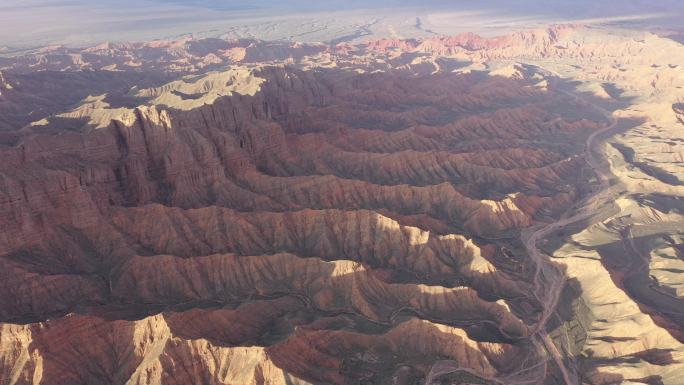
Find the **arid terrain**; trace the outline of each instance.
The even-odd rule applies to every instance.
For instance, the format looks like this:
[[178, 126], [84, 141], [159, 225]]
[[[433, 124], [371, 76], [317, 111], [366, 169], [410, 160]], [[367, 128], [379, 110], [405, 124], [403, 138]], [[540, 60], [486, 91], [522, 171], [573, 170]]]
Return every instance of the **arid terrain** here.
[[472, 33], [406, 39], [401, 37], [321, 43], [218, 38], [189, 38], [131, 43], [106, 43], [84, 48], [50, 46], [0, 60], [0, 384], [269, 384], [427, 384], [680, 384], [684, 372], [684, 46], [673, 36], [576, 24], [521, 31], [487, 39]]

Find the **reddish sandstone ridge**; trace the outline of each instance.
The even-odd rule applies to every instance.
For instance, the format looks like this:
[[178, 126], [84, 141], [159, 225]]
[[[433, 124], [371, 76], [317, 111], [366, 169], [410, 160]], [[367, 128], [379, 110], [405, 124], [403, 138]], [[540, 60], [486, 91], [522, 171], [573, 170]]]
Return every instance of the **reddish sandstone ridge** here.
[[[580, 144], [600, 123], [554, 112], [559, 104], [580, 109], [569, 97], [520, 80], [476, 74], [438, 74], [406, 77], [400, 73], [354, 74], [344, 71], [303, 71], [290, 68], [264, 66], [207, 75], [137, 90], [139, 106], [92, 95], [78, 107], [15, 131], [0, 149], [0, 291], [1, 346], [0, 373], [11, 373], [11, 384], [76, 384], [82, 382], [108, 384], [258, 383], [262, 384], [321, 383], [351, 384], [389, 377], [422, 379], [436, 360], [454, 360], [483, 380], [505, 375], [526, 363], [520, 358], [537, 354], [528, 339], [541, 309], [532, 297], [531, 267], [505, 253], [500, 241], [572, 204], [581, 193], [574, 185], [582, 178], [581, 147], [566, 144], [569, 138]], [[128, 47], [105, 45], [92, 51], [114, 51]], [[190, 49], [157, 42], [155, 47]]]

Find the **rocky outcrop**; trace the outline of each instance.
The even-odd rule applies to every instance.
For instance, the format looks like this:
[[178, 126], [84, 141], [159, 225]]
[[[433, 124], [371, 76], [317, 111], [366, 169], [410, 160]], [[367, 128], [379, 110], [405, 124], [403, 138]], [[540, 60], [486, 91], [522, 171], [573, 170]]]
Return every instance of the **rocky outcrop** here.
[[[195, 334], [210, 325], [230, 330], [232, 325], [222, 309], [203, 311], [204, 320], [189, 325], [181, 320], [197, 319], [195, 312], [165, 313], [135, 321], [109, 321], [100, 317], [75, 315], [60, 319], [26, 326], [3, 325], [3, 338], [16, 342], [16, 346], [3, 345], [3, 353], [22, 356], [8, 368], [12, 384], [31, 384], [54, 381], [61, 384], [75, 384], [85, 382], [96, 384], [147, 384], [154, 383], [175, 384], [196, 383], [219, 384], [227, 383], [302, 384], [326, 382], [331, 383], [352, 384], [362, 380], [376, 381], [406, 371], [405, 362], [420, 362], [421, 367], [429, 366], [430, 359], [440, 358], [453, 360], [466, 365], [482, 376], [493, 376], [503, 361], [515, 360], [516, 350], [498, 344], [474, 342], [459, 329], [411, 318], [386, 331], [371, 335], [335, 328], [349, 322], [343, 317], [331, 317], [301, 326], [286, 341], [267, 347], [233, 346], [225, 339], [216, 336], [210, 341]], [[416, 372], [404, 374], [415, 378]], [[197, 337], [188, 339], [188, 333]]]
[[680, 103], [677, 103], [673, 105], [673, 109], [676, 114], [677, 118], [678, 121], [682, 124], [684, 124], [684, 104]]

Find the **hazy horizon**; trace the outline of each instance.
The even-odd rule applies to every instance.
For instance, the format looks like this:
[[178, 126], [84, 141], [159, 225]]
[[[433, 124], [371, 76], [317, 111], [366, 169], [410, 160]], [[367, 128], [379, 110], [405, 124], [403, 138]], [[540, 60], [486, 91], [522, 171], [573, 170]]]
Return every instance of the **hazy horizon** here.
[[[610, 0], [596, 1], [579, 1], [553, 0], [540, 4], [530, 0], [508, 1], [501, 0], [484, 2], [432, 0], [418, 2], [402, 0], [312, 2], [300, 0], [283, 1], [261, 0], [251, 2], [207, 0], [102, 0], [95, 2], [83, 0], [9, 0], [0, 5], [0, 47], [5, 47], [5, 51], [15, 48], [29, 48], [52, 44], [87, 45], [107, 40], [118, 41], [136, 41], [192, 35], [218, 37], [251, 37], [268, 40], [328, 41], [341, 38], [354, 39], [368, 35], [383, 36], [420, 37], [428, 29], [430, 33], [449, 34], [470, 31], [489, 35], [554, 23], [571, 22], [594, 23], [620, 23], [641, 28], [661, 27], [676, 28], [684, 9], [684, 4], [673, 0], [660, 1], [656, 6], [644, 0], [620, 2]], [[383, 11], [370, 12], [373, 7]]]

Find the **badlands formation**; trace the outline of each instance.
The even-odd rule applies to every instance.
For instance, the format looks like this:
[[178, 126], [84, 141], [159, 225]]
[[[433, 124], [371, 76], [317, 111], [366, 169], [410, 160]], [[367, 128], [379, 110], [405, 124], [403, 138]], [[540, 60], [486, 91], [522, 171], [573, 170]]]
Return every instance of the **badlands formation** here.
[[684, 252], [683, 242], [684, 46], [664, 36], [577, 26], [562, 26], [487, 39], [471, 34], [415, 40], [390, 39], [332, 45], [213, 39], [101, 45], [84, 49], [53, 47], [0, 61], [0, 384], [583, 384], [679, 384], [684, 375]]

